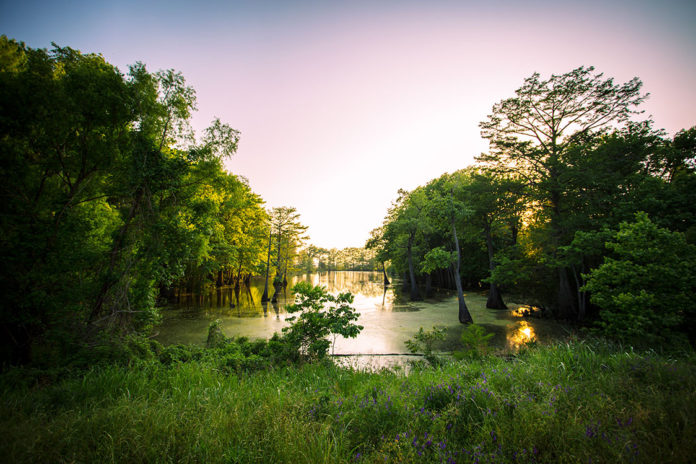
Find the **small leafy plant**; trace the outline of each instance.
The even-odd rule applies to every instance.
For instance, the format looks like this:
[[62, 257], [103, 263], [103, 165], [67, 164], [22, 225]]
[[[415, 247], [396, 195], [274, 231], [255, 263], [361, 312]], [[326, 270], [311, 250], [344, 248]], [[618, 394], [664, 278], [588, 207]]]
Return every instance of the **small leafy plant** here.
[[331, 335], [355, 338], [364, 327], [353, 323], [360, 317], [351, 305], [354, 299], [351, 293], [341, 293], [336, 296], [330, 294], [322, 287], [312, 285], [306, 282], [301, 282], [292, 287], [295, 294], [295, 303], [285, 308], [290, 313], [301, 313], [287, 319], [292, 325], [283, 329], [284, 340], [296, 348], [302, 358], [309, 361], [319, 360], [325, 357], [332, 342], [327, 339]]
[[208, 334], [206, 345], [207, 348], [216, 348], [224, 346], [228, 341], [221, 329], [221, 320], [217, 319], [209, 325]]
[[495, 335], [492, 333], [486, 333], [485, 327], [475, 324], [471, 324], [463, 328], [460, 339], [465, 349], [453, 353], [454, 357], [458, 359], [462, 359], [468, 356], [478, 356], [484, 354], [486, 354], [489, 348], [489, 341]]
[[411, 353], [415, 354], [422, 352], [426, 360], [432, 365], [439, 365], [439, 358], [433, 354], [433, 345], [438, 341], [444, 340], [445, 336], [445, 330], [443, 327], [435, 326], [430, 330], [425, 332], [421, 326], [419, 330], [413, 338], [405, 342], [407, 347]]

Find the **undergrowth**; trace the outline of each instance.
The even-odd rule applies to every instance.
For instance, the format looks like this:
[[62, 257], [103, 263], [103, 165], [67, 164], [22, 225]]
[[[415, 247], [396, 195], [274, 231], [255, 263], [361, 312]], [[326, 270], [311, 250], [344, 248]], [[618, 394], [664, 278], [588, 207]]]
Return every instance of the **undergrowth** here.
[[696, 454], [696, 367], [693, 352], [676, 356], [620, 349], [599, 341], [578, 341], [528, 348], [511, 357], [486, 355], [462, 361], [445, 362], [436, 367], [417, 366], [406, 375], [403, 371], [368, 372], [337, 367], [329, 361], [307, 364], [291, 362], [269, 342], [252, 342], [242, 338], [215, 349], [175, 346], [121, 364], [107, 363], [83, 370], [51, 375], [27, 369], [8, 370], [0, 378], [0, 462], [271, 462], [278, 463], [381, 462], [691, 462]]

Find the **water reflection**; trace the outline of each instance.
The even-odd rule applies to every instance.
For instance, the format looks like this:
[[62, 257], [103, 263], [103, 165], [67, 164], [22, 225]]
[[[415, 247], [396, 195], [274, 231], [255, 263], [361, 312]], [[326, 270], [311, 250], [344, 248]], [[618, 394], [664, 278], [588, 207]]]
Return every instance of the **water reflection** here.
[[[270, 292], [273, 296], [273, 312], [277, 316], [284, 312], [285, 306], [293, 302], [294, 298], [291, 289], [295, 284], [301, 281], [307, 281], [314, 285], [319, 285], [325, 287], [329, 293], [351, 292], [355, 298], [363, 303], [369, 300], [376, 306], [382, 309], [390, 309], [394, 299], [393, 293], [383, 286], [381, 274], [373, 272], [347, 271], [345, 272], [329, 272], [300, 275], [291, 278], [287, 287], [270, 288]], [[264, 279], [258, 277], [251, 280], [251, 285], [240, 288], [226, 287], [212, 289], [208, 292], [199, 294], [182, 294], [179, 302], [171, 305], [173, 309], [201, 310], [210, 313], [218, 313], [222, 316], [234, 314], [238, 317], [268, 317], [270, 313], [268, 304], [260, 302], [263, 291]]]
[[526, 321], [521, 321], [510, 328], [507, 334], [507, 344], [508, 348], [515, 350], [528, 343], [536, 340], [536, 336], [534, 328]]
[[515, 317], [532, 317], [541, 318], [545, 316], [545, 312], [543, 308], [538, 307], [529, 305], [521, 305], [511, 311], [511, 315]]
[[[251, 285], [237, 289], [225, 287], [212, 290], [204, 295], [183, 295], [179, 304], [165, 310], [157, 339], [163, 343], [205, 343], [209, 323], [219, 318], [224, 333], [228, 336], [243, 336], [251, 338], [268, 338], [287, 325], [285, 306], [294, 300], [290, 288], [301, 279], [325, 287], [333, 294], [349, 291], [354, 295], [354, 306], [361, 316], [357, 322], [365, 327], [356, 339], [337, 338], [334, 350], [336, 354], [377, 354], [408, 353], [405, 344], [421, 327], [427, 330], [436, 325], [446, 327], [454, 349], [463, 328], [457, 320], [457, 299], [452, 293], [441, 292], [438, 297], [412, 303], [398, 294], [398, 282], [385, 289], [381, 272], [332, 272], [296, 276], [291, 279], [287, 289], [278, 289], [276, 302], [261, 302], [264, 279], [252, 280]], [[553, 321], [532, 318], [524, 319], [514, 316], [522, 312], [491, 310], [485, 308], [486, 294], [468, 292], [465, 297], [474, 320], [496, 334], [492, 345], [501, 349], [515, 349], [532, 340], [546, 341], [561, 332]]]

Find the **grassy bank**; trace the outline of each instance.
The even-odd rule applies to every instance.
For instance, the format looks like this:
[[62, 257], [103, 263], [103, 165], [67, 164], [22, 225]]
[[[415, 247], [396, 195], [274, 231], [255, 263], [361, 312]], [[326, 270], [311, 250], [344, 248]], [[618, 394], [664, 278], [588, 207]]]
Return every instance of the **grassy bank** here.
[[256, 370], [228, 369], [214, 350], [184, 362], [141, 361], [129, 367], [104, 365], [67, 378], [15, 370], [1, 377], [0, 430], [0, 462], [258, 462], [281, 463], [374, 462], [690, 462], [696, 455], [696, 364], [693, 353], [675, 358], [651, 353], [636, 354], [598, 343], [577, 342], [530, 348], [513, 357], [489, 357], [449, 363], [438, 368], [415, 369], [407, 376], [402, 372], [368, 373], [321, 364]]

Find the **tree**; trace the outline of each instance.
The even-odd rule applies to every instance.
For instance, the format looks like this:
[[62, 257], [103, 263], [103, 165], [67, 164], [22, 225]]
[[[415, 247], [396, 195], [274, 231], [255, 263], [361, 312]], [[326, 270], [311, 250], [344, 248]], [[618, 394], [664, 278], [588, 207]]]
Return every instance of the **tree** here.
[[[543, 81], [537, 73], [526, 79], [522, 87], [516, 90], [516, 96], [495, 104], [487, 120], [480, 123], [483, 137], [489, 139], [491, 151], [477, 159], [496, 173], [515, 173], [523, 178], [531, 188], [549, 223], [551, 231], [551, 239], [546, 251], [553, 259], [564, 235], [568, 233], [562, 226], [561, 220], [565, 207], [562, 203], [564, 188], [562, 177], [569, 148], [583, 137], [615, 123], [621, 123], [637, 112], [633, 109], [648, 97], [640, 92], [642, 84], [637, 78], [621, 85], [615, 84], [612, 79], [604, 79], [603, 74], [594, 73], [594, 67], [581, 67], [561, 75], [554, 75]], [[556, 305], [561, 315], [568, 316], [577, 315], [566, 268], [558, 265], [557, 270], [559, 284]]]
[[696, 313], [693, 308], [693, 298], [696, 293], [696, 246], [687, 244], [683, 234], [659, 227], [651, 221], [645, 213], [640, 212], [635, 215], [635, 221], [622, 223], [606, 245], [612, 254], [604, 259], [604, 263], [590, 272], [583, 290], [591, 292], [591, 301], [600, 307], [600, 320], [596, 322], [602, 333], [625, 341], [664, 341], [673, 336], [675, 330], [687, 331], [693, 338]]
[[490, 287], [486, 307], [490, 309], [507, 309], [499, 289], [498, 282], [493, 278], [497, 264], [495, 254], [502, 248], [516, 244], [520, 220], [525, 204], [523, 197], [524, 186], [514, 177], [510, 175], [494, 175], [487, 171], [468, 169], [455, 173], [457, 195], [470, 211], [468, 221], [479, 229], [473, 232], [483, 236], [487, 253], [489, 276], [488, 280]]
[[[454, 249], [452, 266], [458, 299], [458, 319], [461, 324], [471, 324], [473, 320], [464, 299], [460, 272], [462, 256], [459, 238], [457, 231], [457, 223], [470, 214], [468, 207], [455, 196], [455, 190], [462, 187], [457, 181], [456, 176], [444, 176], [429, 185], [430, 200], [427, 214], [442, 227], [449, 228]], [[431, 259], [437, 256], [439, 261], [443, 261], [444, 255], [440, 252], [433, 256], [431, 251]], [[431, 228], [438, 228], [434, 223]]]
[[160, 288], [181, 277], [188, 263], [201, 261], [211, 253], [211, 226], [217, 223], [208, 213], [219, 203], [209, 191], [215, 188], [206, 173], [235, 185], [235, 180], [222, 174], [222, 160], [235, 152], [239, 133], [216, 119], [198, 143], [188, 129], [188, 120], [195, 107], [195, 94], [180, 74], [170, 70], [151, 74], [138, 62], [125, 77], [101, 56], [57, 46], [51, 51], [35, 50], [1, 36], [0, 45], [0, 177], [2, 181], [2, 212], [0, 222], [3, 255], [2, 282], [6, 303], [0, 312], [2, 361], [25, 362], [40, 355], [47, 358], [73, 352], [80, 343], [99, 343], [101, 333], [111, 336], [146, 330], [158, 320], [155, 299]]
[[318, 267], [314, 260], [320, 260], [320, 257], [326, 254], [327, 250], [317, 247], [313, 245], [309, 245], [302, 249], [299, 254], [300, 266], [305, 273], [309, 273], [315, 271]]
[[395, 241], [395, 245], [401, 248], [405, 248], [406, 253], [407, 269], [410, 287], [410, 297], [412, 301], [422, 300], [416, 279], [414, 260], [414, 248], [418, 235], [423, 233], [423, 218], [421, 215], [422, 210], [425, 205], [426, 199], [421, 189], [413, 192], [408, 192], [404, 190], [399, 190], [399, 197], [389, 211], [388, 216], [391, 220], [387, 221], [386, 225], [387, 229], [386, 233], [388, 237]]
[[375, 259], [381, 264], [381, 268], [383, 275], [383, 282], [385, 287], [391, 285], [387, 275], [385, 262], [389, 259], [388, 255], [387, 246], [384, 235], [384, 227], [380, 227], [372, 230], [370, 233], [370, 237], [365, 244], [365, 249], [375, 251]]
[[268, 252], [265, 275], [265, 282], [264, 291], [262, 297], [262, 302], [268, 301], [268, 285], [271, 262], [271, 247], [273, 239], [275, 237], [276, 251], [276, 271], [274, 279], [274, 285], [282, 284], [284, 278], [283, 269], [287, 269], [287, 263], [290, 258], [290, 250], [298, 245], [303, 238], [302, 234], [306, 231], [307, 227], [299, 223], [299, 214], [294, 207], [274, 207], [269, 214], [270, 220], [268, 247]]

